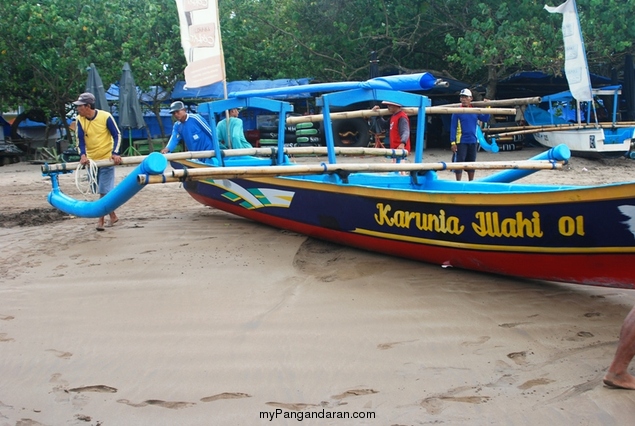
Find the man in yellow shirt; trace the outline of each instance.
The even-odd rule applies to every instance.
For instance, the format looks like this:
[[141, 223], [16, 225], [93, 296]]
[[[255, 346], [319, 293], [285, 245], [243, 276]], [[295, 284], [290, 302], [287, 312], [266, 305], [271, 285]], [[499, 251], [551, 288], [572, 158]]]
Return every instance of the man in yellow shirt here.
[[[95, 98], [93, 94], [87, 92], [81, 94], [77, 101], [73, 102], [78, 113], [77, 126], [78, 143], [81, 155], [80, 164], [88, 165], [91, 160], [95, 161], [112, 159], [116, 165], [121, 164], [121, 159], [119, 152], [121, 139], [119, 130], [113, 117], [109, 112], [95, 109]], [[114, 188], [115, 174], [113, 166], [99, 168], [97, 178], [99, 189], [100, 198], [104, 196]], [[114, 210], [109, 213], [111, 227], [119, 220], [116, 214]], [[96, 227], [96, 231], [104, 231], [104, 217], [100, 217]]]

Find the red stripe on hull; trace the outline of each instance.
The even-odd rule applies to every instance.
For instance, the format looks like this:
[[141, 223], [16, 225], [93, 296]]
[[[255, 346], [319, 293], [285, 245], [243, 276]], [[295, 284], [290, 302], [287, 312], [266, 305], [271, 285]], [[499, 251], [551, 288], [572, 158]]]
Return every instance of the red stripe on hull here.
[[451, 248], [406, 242], [375, 237], [314, 226], [262, 213], [256, 210], [248, 210], [240, 206], [219, 201], [188, 192], [198, 202], [233, 214], [275, 227], [353, 247], [433, 264], [445, 264], [464, 269], [510, 276], [616, 288], [635, 289], [635, 275], [630, 266], [635, 260], [633, 254], [549, 254], [485, 251]]

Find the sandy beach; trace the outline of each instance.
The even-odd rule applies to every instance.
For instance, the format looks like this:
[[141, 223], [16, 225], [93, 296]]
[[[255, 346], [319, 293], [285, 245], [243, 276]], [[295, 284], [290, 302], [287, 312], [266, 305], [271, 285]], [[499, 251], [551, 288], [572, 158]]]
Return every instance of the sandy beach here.
[[[547, 425], [631, 425], [635, 416], [635, 391], [608, 389], [601, 380], [614, 354], [622, 321], [635, 302], [635, 291], [516, 279], [423, 264], [343, 247], [260, 225], [198, 204], [176, 183], [149, 186], [117, 211], [121, 221], [103, 232], [95, 232], [96, 220], [67, 217], [46, 203], [51, 182], [41, 176], [39, 164], [19, 163], [0, 168], [0, 426], [69, 425], [255, 425], [264, 424], [359, 425]], [[522, 181], [589, 184], [635, 180], [635, 161], [626, 159], [593, 161], [575, 158], [561, 171], [542, 171]], [[544, 151], [537, 147], [518, 151], [479, 154], [479, 161], [526, 159]], [[63, 191], [80, 199], [72, 174], [60, 178]], [[426, 161], [449, 161], [450, 150], [429, 150]], [[132, 168], [117, 169], [119, 181]], [[452, 179], [451, 172], [441, 172], [439, 178]]]

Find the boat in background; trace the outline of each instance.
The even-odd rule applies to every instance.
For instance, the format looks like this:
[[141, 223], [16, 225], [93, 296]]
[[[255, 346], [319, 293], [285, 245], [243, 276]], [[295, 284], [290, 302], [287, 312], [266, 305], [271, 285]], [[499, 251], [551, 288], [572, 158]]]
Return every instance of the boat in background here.
[[[530, 105], [525, 112], [525, 119], [530, 125], [543, 127], [532, 131], [536, 140], [544, 146], [551, 147], [562, 143], [567, 145], [574, 155], [591, 157], [606, 156], [621, 156], [629, 153], [635, 134], [635, 125], [617, 125], [618, 96], [621, 86], [613, 86], [594, 90], [592, 86], [580, 22], [575, 0], [568, 0], [556, 7], [543, 6], [550, 13], [562, 13], [562, 30], [564, 49], [564, 69], [570, 91], [544, 97], [542, 101], [548, 104], [547, 110]], [[597, 97], [604, 95], [613, 96], [612, 123], [600, 123], [598, 111], [596, 104], [603, 106]]]
[[[524, 113], [525, 121], [530, 125], [538, 128], [533, 135], [536, 141], [546, 147], [552, 147], [562, 144], [567, 145], [574, 156], [591, 157], [617, 157], [627, 155], [635, 141], [635, 123], [621, 124], [617, 121], [617, 109], [622, 86], [611, 86], [592, 90], [594, 100], [590, 102], [577, 102], [570, 91], [542, 97], [542, 102], [538, 105], [528, 105]], [[604, 106], [601, 96], [608, 96], [612, 98], [613, 109], [610, 113]]]

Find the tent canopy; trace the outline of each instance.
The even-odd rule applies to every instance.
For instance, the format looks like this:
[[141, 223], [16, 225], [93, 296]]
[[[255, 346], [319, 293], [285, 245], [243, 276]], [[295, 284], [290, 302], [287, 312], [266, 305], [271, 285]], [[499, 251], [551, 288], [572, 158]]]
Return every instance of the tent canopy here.
[[[169, 93], [162, 88], [158, 86], [151, 86], [149, 90], [143, 93], [138, 86], [136, 87], [137, 95], [141, 102], [152, 102], [156, 99], [167, 102], [169, 99]], [[111, 84], [106, 93], [106, 99], [110, 102], [115, 102], [119, 100], [120, 89], [118, 84]]]
[[[543, 96], [568, 90], [569, 88], [565, 75], [556, 76], [539, 71], [521, 71], [513, 74], [497, 82], [496, 95], [497, 99], [507, 99], [525, 97]], [[612, 84], [611, 79], [595, 74], [590, 74], [592, 87], [598, 87]]]

